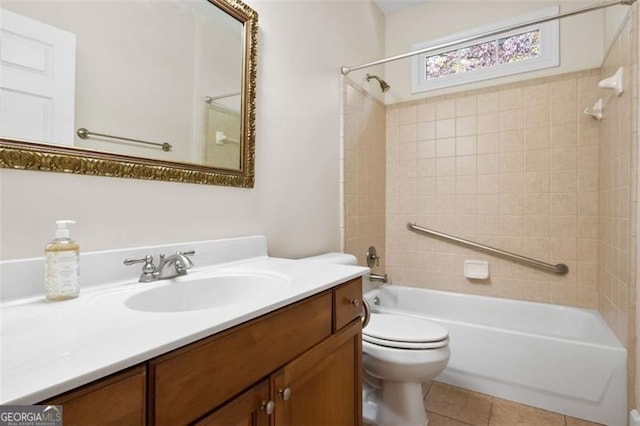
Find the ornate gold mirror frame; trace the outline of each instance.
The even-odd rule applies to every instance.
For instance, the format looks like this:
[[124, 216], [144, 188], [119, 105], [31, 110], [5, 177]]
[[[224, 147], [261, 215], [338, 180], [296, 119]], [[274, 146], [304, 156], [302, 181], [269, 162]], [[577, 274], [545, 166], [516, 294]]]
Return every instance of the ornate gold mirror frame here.
[[255, 178], [255, 105], [258, 16], [256, 12], [239, 0], [207, 0], [213, 5], [220, 8], [243, 24], [244, 28], [243, 65], [241, 115], [242, 119], [241, 130], [241, 162], [239, 170], [220, 169], [199, 165], [158, 160], [52, 145], [24, 140], [0, 137], [0, 167], [12, 169], [32, 170], [142, 179], [253, 188]]

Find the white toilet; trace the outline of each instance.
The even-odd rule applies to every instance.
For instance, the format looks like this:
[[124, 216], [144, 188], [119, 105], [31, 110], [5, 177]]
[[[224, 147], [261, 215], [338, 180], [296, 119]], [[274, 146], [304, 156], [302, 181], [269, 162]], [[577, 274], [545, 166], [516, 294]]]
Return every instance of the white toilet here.
[[364, 422], [379, 426], [425, 426], [426, 416], [423, 402], [422, 383], [429, 382], [444, 370], [450, 357], [448, 332], [444, 327], [423, 319], [393, 314], [372, 313], [369, 323], [363, 331], [363, 363], [364, 367], [363, 412]]
[[[422, 383], [429, 382], [444, 370], [450, 357], [448, 332], [444, 327], [424, 319], [400, 315], [371, 312], [369, 322], [363, 330], [363, 363], [364, 369], [363, 400], [363, 419], [365, 423], [380, 426], [425, 426], [426, 416], [423, 403]], [[305, 259], [310, 260], [355, 265], [357, 261], [354, 255], [340, 253], [330, 253]]]

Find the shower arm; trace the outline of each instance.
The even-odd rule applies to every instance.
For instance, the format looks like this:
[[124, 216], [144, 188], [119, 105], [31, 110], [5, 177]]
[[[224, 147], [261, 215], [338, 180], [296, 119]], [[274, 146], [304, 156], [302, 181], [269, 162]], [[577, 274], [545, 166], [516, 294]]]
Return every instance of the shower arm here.
[[623, 5], [630, 6], [637, 0], [613, 0], [602, 4], [594, 5], [548, 17], [540, 18], [523, 23], [509, 26], [456, 40], [425, 48], [390, 57], [359, 65], [353, 66], [341, 66], [341, 74], [346, 75], [352, 71], [403, 59], [418, 55], [432, 52], [488, 37], [523, 28], [533, 25], [547, 22], [588, 12], [603, 9], [612, 6]]

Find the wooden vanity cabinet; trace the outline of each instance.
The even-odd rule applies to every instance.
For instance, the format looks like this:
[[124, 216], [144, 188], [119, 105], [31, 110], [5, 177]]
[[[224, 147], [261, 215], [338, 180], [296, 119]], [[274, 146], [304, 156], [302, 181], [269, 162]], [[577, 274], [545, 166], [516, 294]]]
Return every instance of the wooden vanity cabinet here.
[[332, 324], [333, 334], [291, 361], [270, 376], [270, 398], [252, 402], [254, 406], [248, 405], [241, 421], [220, 421], [222, 414], [246, 401], [247, 395], [241, 395], [213, 413], [198, 424], [215, 425], [260, 425], [268, 415], [267, 411], [272, 412], [272, 426], [350, 426], [362, 424], [362, 356], [361, 323], [360, 319], [361, 311], [362, 285], [360, 279], [355, 279], [332, 290]]
[[[119, 378], [126, 381], [135, 380], [126, 390], [136, 389], [135, 394], [115, 392], [118, 400], [102, 399], [104, 394], [90, 400], [74, 391], [46, 403], [62, 403], [65, 424], [171, 425], [194, 424], [200, 425], [307, 426], [350, 426], [362, 424], [361, 375], [361, 313], [362, 281], [358, 278], [336, 287], [151, 360], [122, 374], [129, 374]], [[108, 404], [113, 416], [93, 422], [92, 402]], [[67, 411], [78, 415], [78, 423], [67, 422]], [[103, 386], [111, 378], [96, 382], [86, 387]], [[130, 413], [132, 407], [140, 408], [135, 415]]]

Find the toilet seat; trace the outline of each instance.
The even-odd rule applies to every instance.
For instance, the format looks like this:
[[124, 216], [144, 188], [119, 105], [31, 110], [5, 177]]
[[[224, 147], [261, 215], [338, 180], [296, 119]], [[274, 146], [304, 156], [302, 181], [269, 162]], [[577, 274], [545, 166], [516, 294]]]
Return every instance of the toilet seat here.
[[373, 344], [392, 348], [403, 349], [436, 349], [448, 345], [449, 340], [448, 335], [448, 331], [443, 327], [433, 322], [424, 319], [393, 314], [371, 313], [371, 317], [368, 325], [363, 331], [363, 341]]

